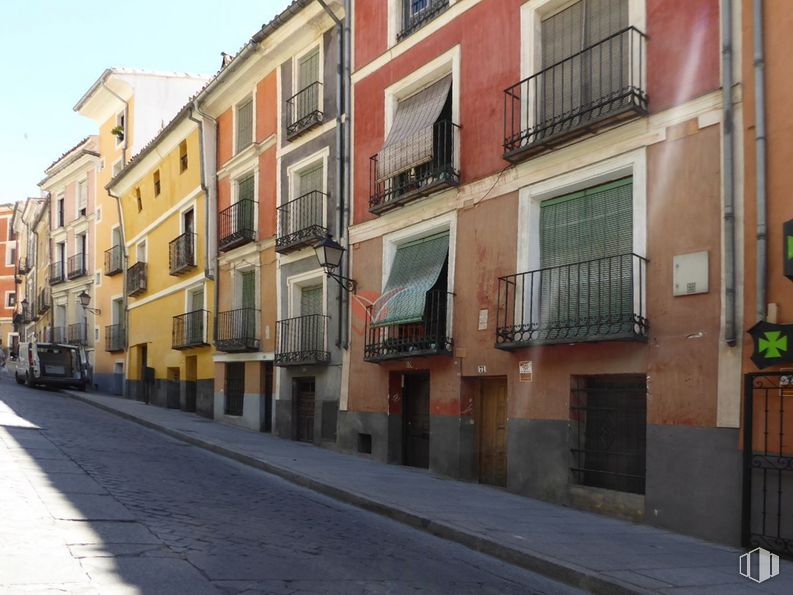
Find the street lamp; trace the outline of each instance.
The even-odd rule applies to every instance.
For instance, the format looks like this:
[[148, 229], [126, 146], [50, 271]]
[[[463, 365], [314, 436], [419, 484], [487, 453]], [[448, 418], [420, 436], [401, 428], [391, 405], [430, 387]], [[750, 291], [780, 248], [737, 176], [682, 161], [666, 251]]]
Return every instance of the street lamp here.
[[355, 280], [339, 275], [334, 272], [340, 265], [345, 248], [335, 241], [329, 233], [325, 238], [318, 242], [314, 247], [317, 258], [321, 267], [325, 272], [328, 277], [332, 278], [338, 282], [343, 289], [356, 293], [357, 283]]
[[84, 289], [77, 297], [84, 311], [88, 311], [94, 314], [101, 314], [101, 310], [99, 309], [90, 308], [89, 306], [91, 299], [91, 297]]

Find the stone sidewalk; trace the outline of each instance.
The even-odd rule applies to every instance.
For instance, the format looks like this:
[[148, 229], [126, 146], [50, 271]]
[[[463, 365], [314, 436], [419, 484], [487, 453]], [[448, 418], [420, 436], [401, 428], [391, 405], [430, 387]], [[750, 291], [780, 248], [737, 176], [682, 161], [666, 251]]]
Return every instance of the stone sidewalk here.
[[136, 401], [95, 394], [65, 391], [69, 396], [216, 453], [276, 475], [348, 503], [369, 510], [563, 582], [597, 593], [741, 594], [748, 593], [793, 594], [793, 563], [782, 561], [780, 575], [759, 585], [738, 574], [739, 550], [662, 530], [530, 499], [499, 489], [436, 477], [426, 471], [376, 462], [363, 457], [343, 454], [250, 431], [234, 428], [188, 413], [149, 406]]

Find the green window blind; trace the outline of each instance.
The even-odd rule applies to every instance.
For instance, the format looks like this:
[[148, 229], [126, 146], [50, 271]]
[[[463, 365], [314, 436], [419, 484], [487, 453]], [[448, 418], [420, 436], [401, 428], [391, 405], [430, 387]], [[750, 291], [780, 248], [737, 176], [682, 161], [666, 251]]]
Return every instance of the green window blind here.
[[242, 308], [255, 308], [256, 302], [255, 271], [246, 271], [241, 274], [242, 296]]
[[437, 282], [447, 260], [449, 249], [449, 234], [445, 233], [427, 238], [398, 247], [384, 291], [373, 307], [373, 325], [378, 326], [419, 322], [423, 319], [427, 293]]
[[237, 107], [237, 122], [236, 131], [237, 135], [236, 142], [236, 151], [240, 152], [252, 143], [253, 139], [253, 103], [252, 99], [248, 99]]
[[540, 316], [544, 327], [573, 329], [573, 335], [590, 334], [602, 324], [620, 322], [633, 314], [633, 258], [632, 177], [543, 202], [541, 206], [540, 231], [541, 266], [540, 281]]

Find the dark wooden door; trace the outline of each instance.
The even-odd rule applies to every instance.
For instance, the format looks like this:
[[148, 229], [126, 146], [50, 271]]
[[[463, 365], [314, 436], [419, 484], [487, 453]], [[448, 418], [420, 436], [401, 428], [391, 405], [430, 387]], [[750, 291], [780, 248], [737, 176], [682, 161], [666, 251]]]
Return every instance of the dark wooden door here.
[[478, 396], [477, 413], [479, 482], [502, 486], [506, 486], [507, 472], [506, 443], [507, 421], [507, 379], [482, 379], [480, 392]]
[[403, 394], [404, 461], [404, 465], [425, 468], [429, 468], [430, 416], [430, 406], [429, 373], [405, 375]]
[[315, 382], [313, 378], [311, 379], [301, 379], [297, 381], [296, 392], [296, 440], [306, 442], [313, 442], [314, 434], [315, 392]]
[[224, 412], [226, 415], [243, 416], [245, 382], [245, 362], [235, 362], [226, 364], [226, 376], [225, 387], [226, 391]]

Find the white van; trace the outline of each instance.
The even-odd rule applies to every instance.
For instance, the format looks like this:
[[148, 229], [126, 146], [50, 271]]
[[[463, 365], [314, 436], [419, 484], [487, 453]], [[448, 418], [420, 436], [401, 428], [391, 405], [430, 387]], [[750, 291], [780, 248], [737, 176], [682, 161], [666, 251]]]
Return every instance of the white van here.
[[82, 347], [65, 344], [25, 342], [20, 342], [15, 377], [18, 384], [24, 383], [31, 387], [37, 385], [41, 385], [53, 387], [73, 387], [81, 390], [85, 390], [88, 380], [86, 356]]

